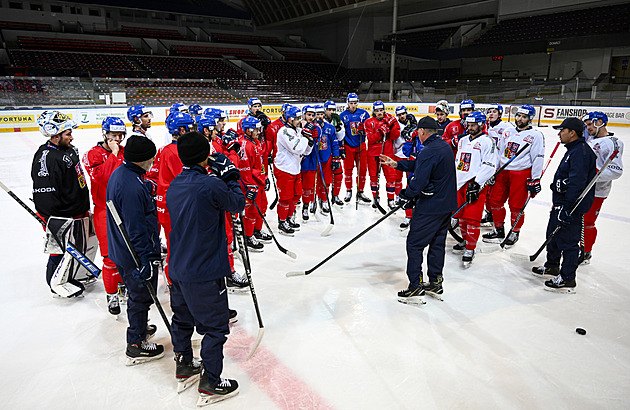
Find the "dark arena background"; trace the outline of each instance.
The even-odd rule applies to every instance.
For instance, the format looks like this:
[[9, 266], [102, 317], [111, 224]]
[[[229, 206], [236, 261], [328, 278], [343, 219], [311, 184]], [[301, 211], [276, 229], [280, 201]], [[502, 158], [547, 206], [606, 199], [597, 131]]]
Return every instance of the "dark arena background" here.
[[[482, 112], [493, 103], [503, 104], [503, 121], [512, 122], [520, 105], [531, 104], [537, 111], [532, 125], [545, 136], [546, 162], [559, 138], [552, 126], [595, 110], [608, 115], [608, 130], [626, 144], [630, 127], [630, 2], [608, 0], [471, 0], [321, 0], [299, 1], [261, 0], [98, 1], [0, 0], [0, 181], [33, 208], [30, 170], [36, 148], [45, 142], [35, 120], [46, 109], [59, 109], [78, 123], [73, 142], [81, 156], [102, 139], [101, 122], [108, 116], [121, 117], [131, 132], [127, 108], [141, 103], [153, 111], [151, 134], [158, 147], [170, 142], [164, 123], [172, 103], [226, 109], [231, 129], [248, 113], [247, 100], [257, 96], [271, 121], [279, 117], [282, 104], [306, 105], [335, 101], [338, 114], [345, 110], [347, 93], [357, 93], [360, 107], [372, 113], [372, 102], [381, 100], [391, 115], [400, 104], [417, 118], [435, 115], [436, 101], [448, 100], [451, 120], [459, 120], [459, 102], [471, 98]], [[624, 236], [630, 227], [627, 206], [630, 193], [628, 178], [617, 179], [597, 221], [598, 234], [591, 263], [578, 267], [576, 295], [544, 293], [541, 280], [530, 275], [533, 264], [515, 254], [531, 254], [543, 243], [552, 197], [549, 184], [565, 150], [561, 146], [542, 180], [543, 190], [530, 204], [519, 242], [507, 252], [481, 246], [471, 269], [461, 269], [461, 257], [449, 251], [456, 243], [449, 235], [444, 270], [444, 302], [429, 298], [423, 307], [398, 304], [395, 293], [407, 286], [405, 234], [398, 226], [405, 216], [401, 209], [307, 277], [286, 278], [285, 273], [310, 269], [383, 216], [369, 206], [333, 207], [335, 225], [329, 236], [321, 237], [329, 217], [316, 212], [295, 237], [279, 236], [275, 208], [265, 216], [281, 245], [298, 255], [293, 261], [272, 243], [266, 245], [263, 253], [251, 253], [252, 277], [266, 334], [253, 357], [247, 359], [260, 327], [250, 294], [229, 294], [230, 307], [239, 311], [224, 349], [224, 376], [239, 380], [241, 394], [214, 407], [229, 409], [562, 409], [626, 409], [630, 400], [630, 256]], [[196, 387], [178, 395], [171, 339], [155, 306], [149, 316], [158, 329], [154, 340], [164, 345], [167, 357], [141, 366], [125, 367], [125, 305], [118, 320], [109, 314], [102, 281], [97, 281], [81, 299], [54, 299], [43, 281], [47, 256], [41, 252], [42, 227], [6, 194], [0, 194], [0, 271], [5, 284], [0, 291], [2, 386], [0, 390], [4, 408], [91, 409], [157, 409], [196, 408]], [[172, 316], [168, 290], [161, 275], [157, 293], [168, 317]], [[244, 273], [243, 262], [236, 260], [236, 271]], [[267, 193], [270, 203], [275, 197], [273, 186]], [[384, 178], [379, 189], [386, 198]]]

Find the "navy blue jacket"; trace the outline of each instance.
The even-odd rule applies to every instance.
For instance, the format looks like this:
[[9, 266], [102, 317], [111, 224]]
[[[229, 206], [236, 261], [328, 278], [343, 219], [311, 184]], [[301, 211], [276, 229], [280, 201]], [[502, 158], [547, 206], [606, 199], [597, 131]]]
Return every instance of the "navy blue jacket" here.
[[206, 169], [198, 165], [184, 166], [182, 171], [171, 183], [166, 195], [166, 202], [171, 220], [169, 268], [169, 277], [174, 280], [185, 282], [204, 282], [221, 278], [232, 274], [228, 258], [228, 247], [225, 222], [225, 212], [241, 213], [245, 206], [245, 199], [238, 181], [231, 181], [227, 184], [214, 175], [208, 175]]
[[[564, 205], [566, 207], [572, 207], [588, 184], [596, 174], [596, 156], [584, 138], [580, 138], [565, 145], [567, 150], [554, 176], [554, 185], [557, 180], [566, 180], [566, 192], [560, 193], [553, 190], [552, 202], [554, 206]], [[594, 200], [595, 190], [594, 185], [575, 210], [574, 214], [584, 214], [589, 210]]]
[[[107, 201], [112, 200], [121, 218], [129, 236], [132, 244], [142, 264], [147, 264], [150, 255], [159, 256], [160, 252], [160, 243], [156, 207], [147, 188], [142, 180], [145, 170], [138, 166], [125, 160], [112, 174], [107, 184], [106, 195]], [[135, 269], [136, 265], [113, 218], [108, 209], [107, 216], [107, 234], [109, 258], [117, 265], [127, 269]]]
[[[436, 215], [453, 212], [457, 207], [457, 194], [455, 164], [452, 149], [438, 134], [433, 134], [424, 141], [424, 148], [420, 150], [415, 160], [404, 160], [398, 161], [397, 169], [408, 172], [413, 172], [413, 176], [409, 180], [406, 190], [406, 196], [417, 198], [414, 215], [418, 212], [427, 215]], [[419, 194], [432, 184], [434, 193], [431, 197]]]

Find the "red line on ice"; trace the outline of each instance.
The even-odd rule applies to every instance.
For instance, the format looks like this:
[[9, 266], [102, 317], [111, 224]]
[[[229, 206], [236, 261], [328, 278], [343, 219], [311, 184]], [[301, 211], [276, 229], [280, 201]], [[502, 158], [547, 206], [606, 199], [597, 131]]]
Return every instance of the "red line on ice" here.
[[299, 378], [294, 372], [283, 364], [273, 353], [260, 345], [251, 360], [246, 360], [250, 350], [256, 339], [252, 337], [240, 326], [231, 326], [230, 335], [227, 342], [224, 346], [224, 353], [229, 356], [243, 368], [249, 376], [272, 400], [278, 407], [286, 409], [306, 408], [313, 409], [333, 409], [333, 407], [328, 403], [304, 381]]

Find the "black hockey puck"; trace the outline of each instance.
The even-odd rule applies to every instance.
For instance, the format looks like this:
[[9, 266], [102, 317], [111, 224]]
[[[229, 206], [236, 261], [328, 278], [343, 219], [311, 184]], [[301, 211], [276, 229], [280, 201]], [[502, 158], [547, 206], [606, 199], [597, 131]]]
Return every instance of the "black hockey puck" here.
[[581, 328], [576, 328], [576, 332], [581, 335], [586, 335], [586, 333], [587, 333], [585, 329]]

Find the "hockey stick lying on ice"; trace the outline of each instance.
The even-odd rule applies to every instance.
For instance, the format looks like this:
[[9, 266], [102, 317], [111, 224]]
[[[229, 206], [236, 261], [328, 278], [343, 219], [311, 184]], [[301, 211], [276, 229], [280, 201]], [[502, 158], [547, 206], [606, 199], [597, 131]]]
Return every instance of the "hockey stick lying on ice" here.
[[317, 153], [317, 160], [321, 178], [324, 186], [324, 189], [329, 210], [330, 216], [330, 223], [321, 234], [321, 236], [328, 236], [333, 228], [335, 223], [332, 210], [332, 207], [328, 193], [328, 187], [325, 180], [321, 163], [319, 160], [319, 156]]
[[[381, 160], [379, 155], [377, 166], [377, 187], [376, 185], [377, 198], [379, 197], [380, 183], [380, 175], [382, 168]], [[379, 201], [375, 199], [374, 203], [377, 209], [384, 215], [387, 213], [384, 208], [380, 205]], [[382, 156], [384, 152], [384, 148], [385, 142], [383, 139], [381, 153]]]
[[[588, 184], [577, 199], [573, 206], [571, 208], [569, 215], [572, 215], [581, 202], [600, 177], [602, 173], [609, 165], [614, 159], [619, 152], [619, 149], [615, 149], [611, 155], [602, 166], [601, 168]], [[536, 259], [549, 243], [557, 232], [562, 228], [562, 224], [558, 224], [551, 234], [549, 235], [541, 246], [533, 255], [529, 256], [529, 261], [532, 262], [536, 260]]]
[[[66, 251], [74, 258], [89, 272], [93, 275], [98, 278], [101, 272], [101, 271], [89, 258], [79, 251], [73, 243], [69, 240], [68, 240], [65, 247]], [[5, 185], [0, 180], [0, 187], [38, 221], [45, 228], [47, 224], [43, 218], [37, 214], [14, 193]], [[64, 247], [60, 240], [56, 235], [52, 235], [60, 248], [64, 249]]]
[[[501, 172], [513, 161], [527, 148], [531, 145], [527, 143], [517, 151], [515, 155], [511, 158], [494, 173], [491, 178], [486, 181], [480, 189], [480, 191], [484, 189], [489, 183], [495, 179], [497, 175]], [[459, 242], [463, 242], [463, 238], [457, 234], [454, 230], [457, 227], [450, 224], [448, 229], [450, 234]], [[451, 218], [454, 218], [469, 202], [467, 199], [458, 209], [451, 214]]]
[[275, 207], [279, 200], [279, 195], [276, 182], [275, 175], [271, 166], [268, 166], [268, 167], [270, 171], [276, 196], [275, 198], [269, 207], [269, 209], [273, 210], [274, 206]]
[[[247, 358], [248, 361], [254, 354], [261, 342], [264, 335], [264, 327], [256, 294], [253, 283], [251, 273], [251, 266], [247, 246], [245, 242], [245, 234], [243, 217], [243, 213], [239, 213], [240, 227], [240, 232], [237, 232], [236, 239], [239, 243], [239, 252], [241, 256], [245, 271], [248, 281], [256, 313], [259, 326], [258, 334], [254, 345]], [[233, 223], [236, 223], [236, 217], [232, 214]]]
[[[506, 234], [504, 240], [500, 243], [500, 247], [505, 250], [506, 243], [509, 237], [514, 230], [517, 224], [521, 218], [523, 214], [525, 209], [532, 197], [530, 193], [528, 193], [527, 199], [521, 210], [518, 215], [511, 227], [510, 231]], [[562, 142], [558, 141], [551, 154], [546, 164], [543, 169], [541, 176], [541, 180], [544, 175], [557, 150], [561, 143]]]
[[[137, 269], [141, 269], [141, 265], [140, 260], [132, 243], [131, 242], [125, 227], [115, 206], [111, 200], [107, 200], [106, 204], [115, 222], [136, 265]], [[143, 283], [147, 288], [169, 332], [171, 335], [171, 328], [170, 323], [156, 295], [156, 293], [150, 281], [143, 281]]]
[[398, 205], [385, 215], [380, 218], [374, 223], [360, 233], [338, 249], [322, 261], [312, 268], [306, 271], [294, 271], [286, 273], [286, 277], [301, 276], [308, 275], [324, 264], [346, 248], [360, 238], [369, 231], [393, 214], [402, 206]]

